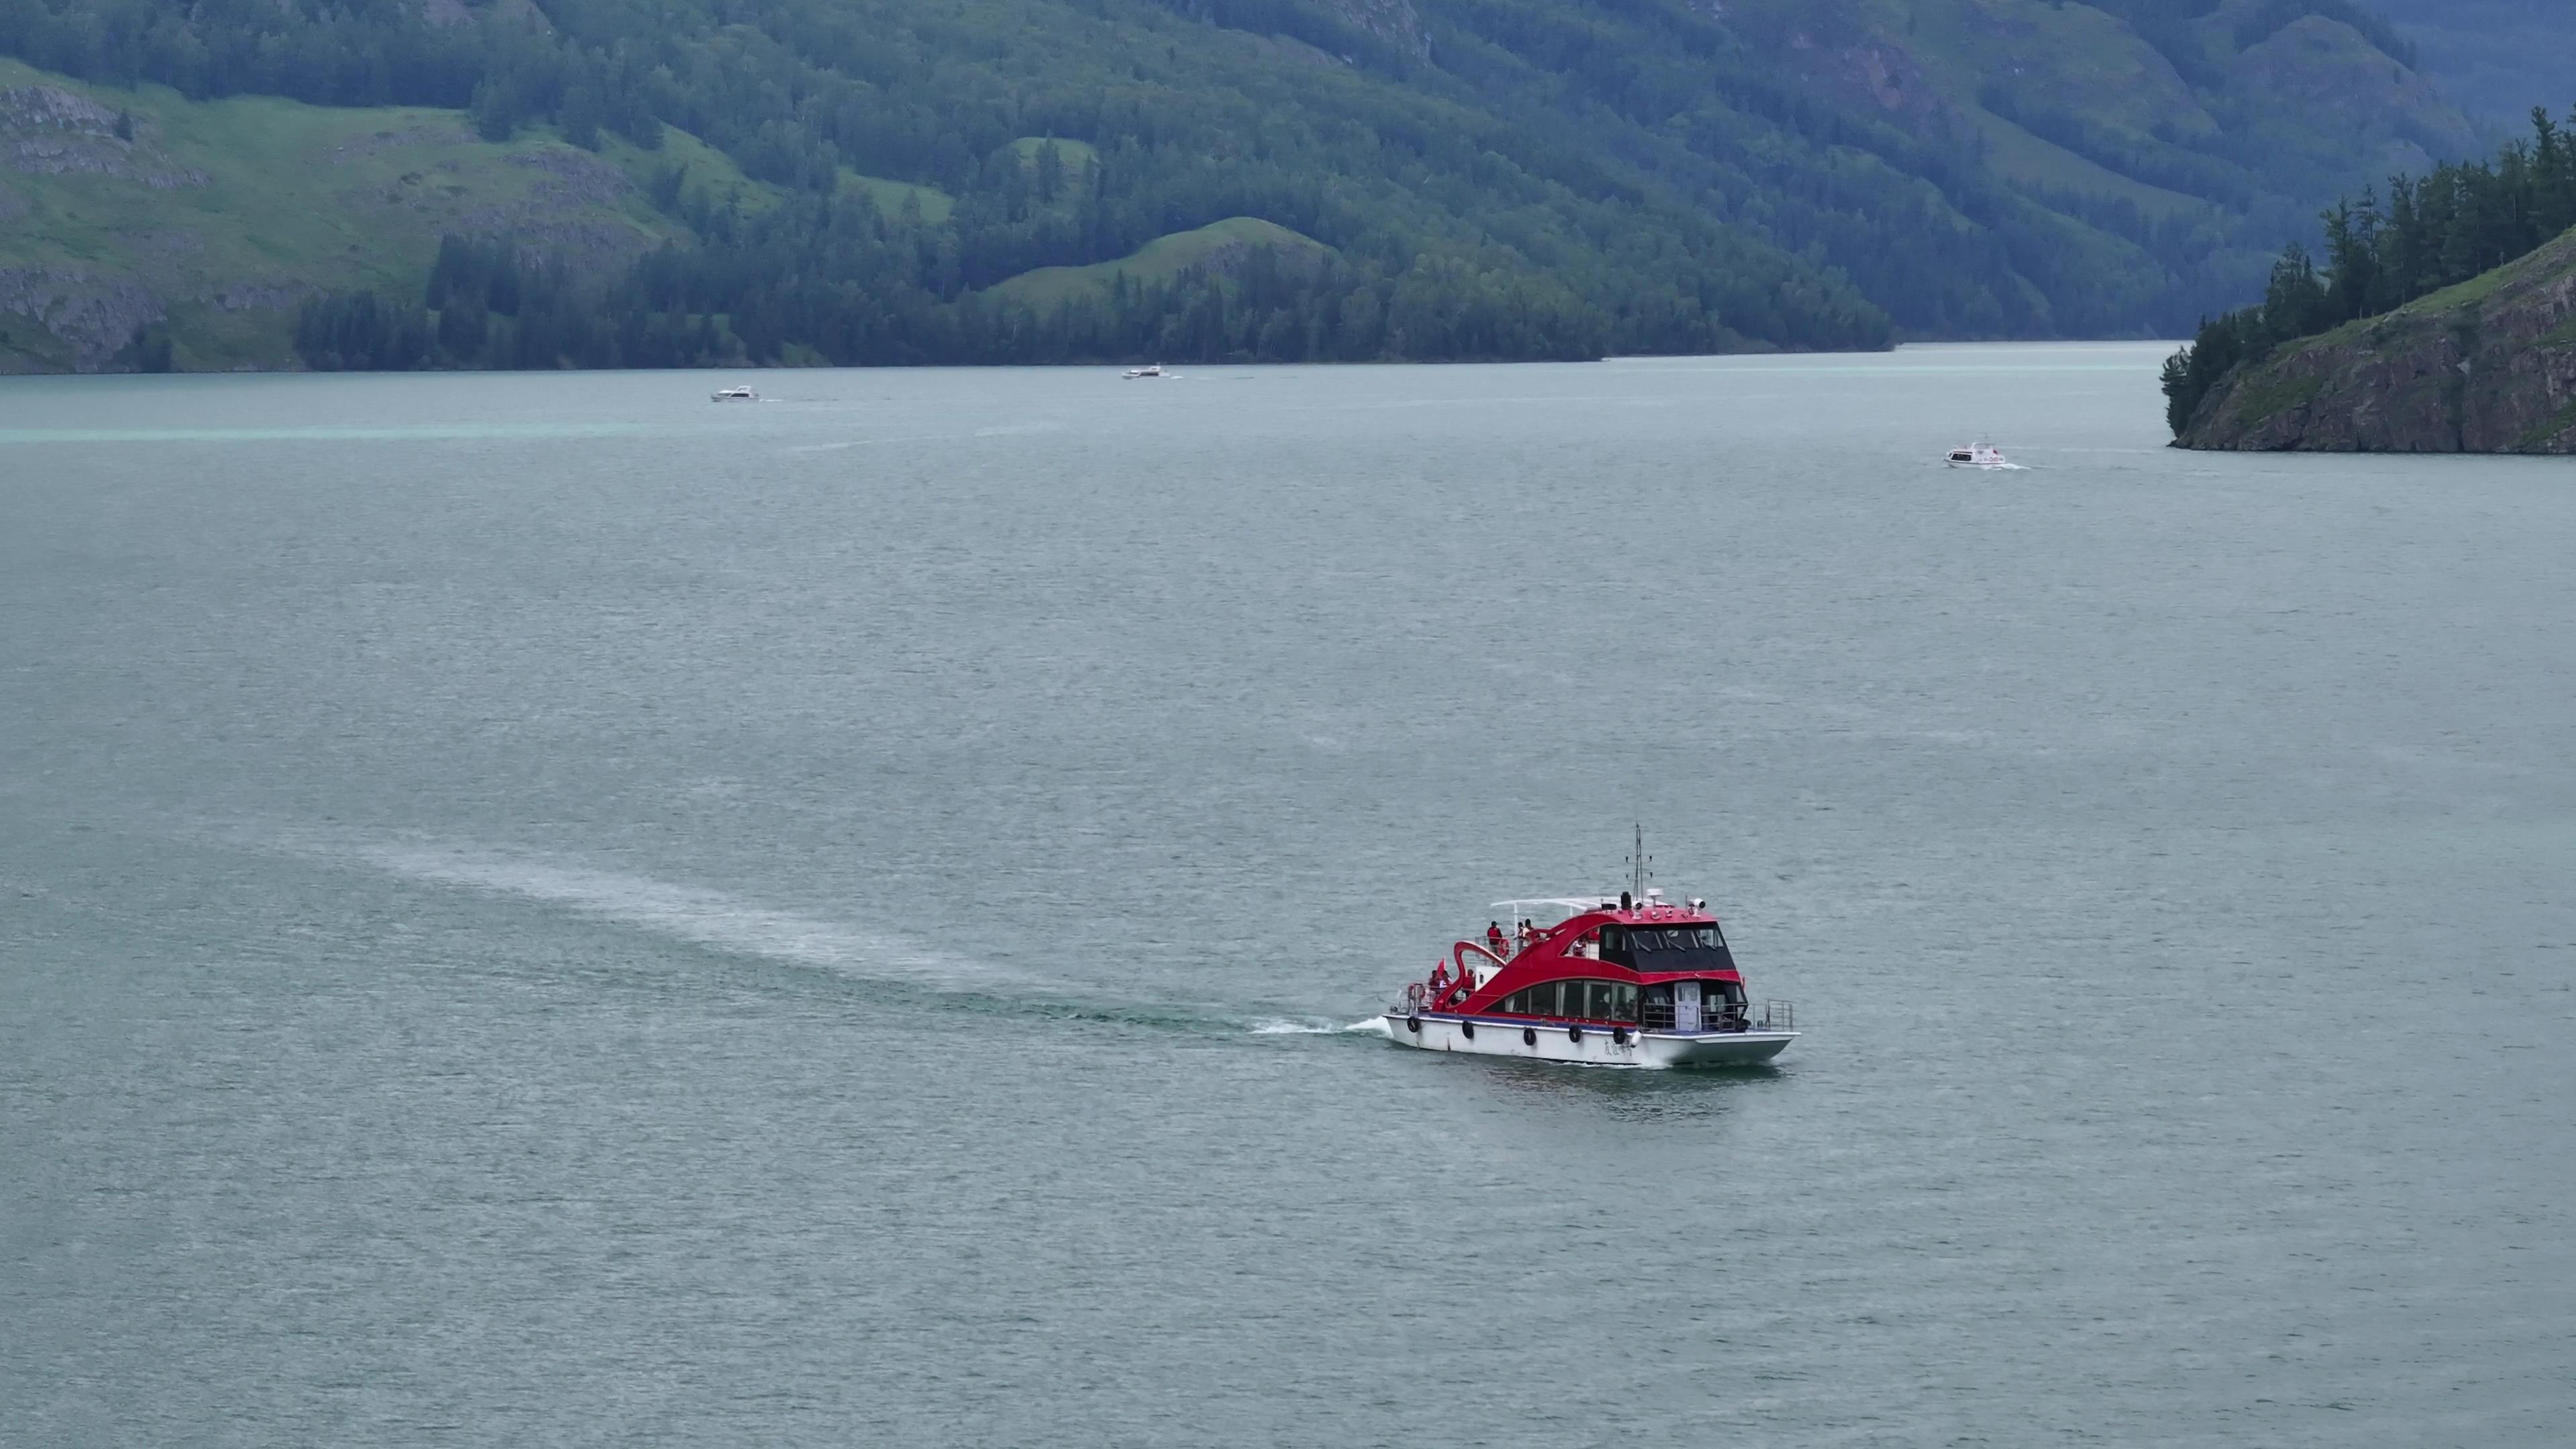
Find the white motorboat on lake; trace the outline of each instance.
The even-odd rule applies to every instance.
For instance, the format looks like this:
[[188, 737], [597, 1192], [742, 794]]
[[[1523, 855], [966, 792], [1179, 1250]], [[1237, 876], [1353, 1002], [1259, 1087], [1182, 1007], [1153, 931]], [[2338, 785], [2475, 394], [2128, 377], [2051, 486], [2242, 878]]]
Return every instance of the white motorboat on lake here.
[[713, 400], [720, 401], [734, 400], [747, 401], [758, 401], [759, 397], [751, 387], [738, 385], [718, 389], [712, 394]]
[[1125, 380], [1152, 379], [1160, 379], [1171, 375], [1166, 373], [1160, 363], [1141, 366], [1124, 372]]
[[1950, 450], [1945, 457], [1946, 466], [1957, 468], [1965, 467], [1991, 471], [2008, 470], [2021, 470], [2022, 465], [2010, 463], [1999, 449], [1985, 443], [1976, 443]]

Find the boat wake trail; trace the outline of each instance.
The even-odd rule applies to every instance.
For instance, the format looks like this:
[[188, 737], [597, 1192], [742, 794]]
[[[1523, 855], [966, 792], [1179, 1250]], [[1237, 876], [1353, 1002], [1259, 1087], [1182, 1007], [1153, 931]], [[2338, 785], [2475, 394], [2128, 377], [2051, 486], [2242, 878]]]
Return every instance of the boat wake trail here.
[[1257, 1022], [1247, 1029], [1254, 1035], [1319, 1035], [1363, 1034], [1384, 1035], [1386, 1025], [1380, 1018], [1372, 1016], [1356, 1022], [1338, 1025], [1275, 1019]]
[[940, 949], [908, 936], [767, 906], [721, 891], [607, 869], [532, 850], [435, 839], [398, 839], [299, 829], [250, 832], [225, 830], [236, 842], [293, 853], [341, 867], [359, 866], [394, 879], [525, 902], [701, 950], [792, 967], [830, 980], [892, 989], [896, 996], [937, 997], [942, 1011], [1223, 1036], [1328, 1036], [1383, 1032], [1376, 1017], [1348, 1023], [1214, 1001], [1144, 1000]]
[[898, 984], [949, 991], [1044, 987], [1044, 978], [935, 949], [893, 933], [873, 931], [758, 905], [718, 891], [562, 862], [533, 853], [459, 844], [373, 841], [306, 843], [307, 849], [371, 867], [401, 879], [459, 887], [561, 907], [578, 914], [713, 950]]

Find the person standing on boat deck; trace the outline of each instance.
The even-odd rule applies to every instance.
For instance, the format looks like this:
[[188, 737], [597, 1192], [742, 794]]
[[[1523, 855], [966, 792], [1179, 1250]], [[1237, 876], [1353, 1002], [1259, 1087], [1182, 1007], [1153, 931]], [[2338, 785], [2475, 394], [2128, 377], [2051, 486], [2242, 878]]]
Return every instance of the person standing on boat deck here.
[[1489, 921], [1487, 936], [1488, 947], [1492, 954], [1498, 957], [1505, 955], [1506, 943], [1498, 921]]

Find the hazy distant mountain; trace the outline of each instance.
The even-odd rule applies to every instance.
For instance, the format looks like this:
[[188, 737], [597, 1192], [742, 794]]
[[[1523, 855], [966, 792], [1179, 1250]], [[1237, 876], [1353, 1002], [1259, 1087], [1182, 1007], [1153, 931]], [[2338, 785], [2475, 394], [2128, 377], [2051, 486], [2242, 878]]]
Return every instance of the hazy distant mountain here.
[[2347, 0], [893, 0], [3, 0], [0, 51], [36, 67], [0, 79], [0, 365], [409, 365], [1235, 357], [1563, 356], [1752, 346], [1869, 347], [1895, 336], [2066, 336], [2172, 332], [2258, 288], [2272, 252], [2341, 189], [2476, 147], [2468, 122], [2413, 67], [2397, 33]]
[[2559, 116], [2576, 107], [2576, 7], [2565, 0], [2379, 0], [2403, 36], [2419, 45], [2424, 64], [2447, 93], [2482, 117], [2503, 118], [2517, 124], [2532, 106], [2544, 106]]

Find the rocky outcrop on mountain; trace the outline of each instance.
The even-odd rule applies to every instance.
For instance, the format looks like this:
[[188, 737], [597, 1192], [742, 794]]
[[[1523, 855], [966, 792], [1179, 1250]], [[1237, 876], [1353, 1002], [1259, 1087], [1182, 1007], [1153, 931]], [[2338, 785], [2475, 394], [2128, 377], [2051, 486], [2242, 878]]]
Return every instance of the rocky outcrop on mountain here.
[[0, 268], [0, 313], [13, 313], [29, 318], [62, 343], [75, 370], [92, 371], [104, 365], [147, 324], [164, 319], [163, 304], [131, 278], [103, 275], [82, 267]]
[[148, 124], [74, 91], [49, 84], [0, 88], [0, 168], [35, 175], [102, 175], [161, 189], [206, 185], [204, 172], [174, 163], [153, 145]]
[[1802, 33], [1791, 36], [1783, 57], [1785, 66], [1813, 91], [1853, 107], [1882, 112], [1919, 134], [1957, 133], [1964, 129], [1964, 109], [1946, 99], [1929, 79], [1918, 55], [1877, 36], [1867, 36], [1836, 45], [1823, 45]]
[[1421, 17], [1410, 0], [1327, 0], [1326, 9], [1354, 27], [1418, 60], [1430, 59], [1430, 42]]
[[2267, 359], [2237, 368], [2203, 399], [2175, 446], [2198, 449], [2576, 454], [2576, 233], [2571, 233], [2510, 265], [2390, 313], [2282, 346]]

